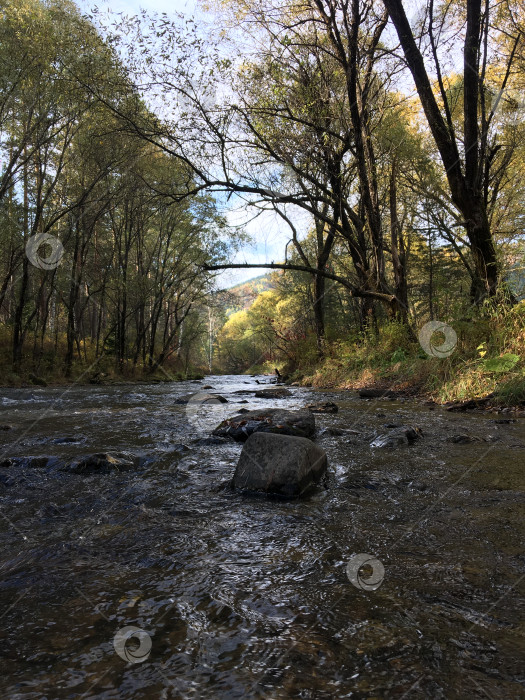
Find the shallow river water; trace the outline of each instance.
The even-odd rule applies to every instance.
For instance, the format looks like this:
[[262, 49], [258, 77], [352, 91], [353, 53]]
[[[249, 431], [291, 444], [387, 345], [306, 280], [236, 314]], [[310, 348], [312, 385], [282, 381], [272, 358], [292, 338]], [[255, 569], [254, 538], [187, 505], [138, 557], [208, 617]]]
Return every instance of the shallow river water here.
[[[292, 388], [292, 397], [271, 401], [254, 398], [255, 377], [210, 377], [200, 382], [0, 390], [0, 421], [13, 427], [0, 433], [0, 667], [0, 696], [16, 700], [76, 698], [322, 698], [525, 698], [525, 561], [524, 546], [525, 418], [503, 424], [505, 417], [494, 413], [457, 414], [412, 401], [361, 400], [352, 392]], [[337, 415], [316, 415], [317, 427], [345, 429], [343, 436], [319, 436], [316, 441], [328, 452], [329, 481], [306, 500], [286, 501], [241, 496], [227, 488], [242, 446], [234, 443], [211, 444], [204, 439], [221, 419], [243, 408], [278, 407], [295, 408], [328, 399], [340, 405]], [[72, 474], [62, 467], [80, 455], [109, 451], [133, 453], [135, 468], [103, 474]], [[384, 566], [384, 578], [374, 590], [364, 590], [349, 580], [346, 567], [357, 553], [367, 553]], [[413, 444], [381, 449], [370, 444], [394, 425], [420, 426], [423, 437]], [[175, 404], [175, 399], [210, 384], [229, 401], [219, 407]], [[139, 630], [123, 645], [118, 634], [130, 626]], [[10, 460], [41, 455], [56, 458], [48, 460]], [[451, 442], [451, 437], [468, 434], [470, 441]]]

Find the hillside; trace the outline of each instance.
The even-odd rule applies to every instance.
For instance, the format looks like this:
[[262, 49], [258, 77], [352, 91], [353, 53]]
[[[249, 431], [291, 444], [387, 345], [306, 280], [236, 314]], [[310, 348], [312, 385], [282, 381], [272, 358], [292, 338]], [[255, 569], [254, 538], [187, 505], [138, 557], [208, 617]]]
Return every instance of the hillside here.
[[237, 311], [248, 309], [253, 303], [259, 294], [265, 291], [275, 288], [274, 280], [276, 272], [271, 272], [259, 276], [224, 290], [227, 296], [226, 309], [226, 314], [229, 316]]

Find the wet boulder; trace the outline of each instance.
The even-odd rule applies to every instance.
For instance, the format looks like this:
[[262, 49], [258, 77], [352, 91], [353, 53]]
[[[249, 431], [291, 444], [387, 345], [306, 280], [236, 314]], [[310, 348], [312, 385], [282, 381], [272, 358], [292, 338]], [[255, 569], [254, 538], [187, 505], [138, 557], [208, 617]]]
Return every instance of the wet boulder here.
[[302, 410], [294, 411], [274, 408], [270, 409], [247, 411], [240, 412], [236, 415], [221, 422], [213, 432], [212, 435], [220, 437], [227, 437], [239, 442], [245, 442], [254, 432], [273, 433], [306, 438], [311, 437], [315, 434], [315, 417], [310, 411]]
[[419, 427], [407, 426], [402, 426], [404, 427], [397, 428], [386, 434], [380, 435], [374, 438], [370, 444], [371, 447], [376, 448], [393, 448], [398, 446], [412, 444], [422, 436], [422, 431]]
[[325, 451], [306, 438], [268, 433], [256, 433], [251, 435], [245, 443], [231, 484], [234, 489], [249, 493], [274, 495], [289, 498], [297, 498], [311, 490], [313, 486], [319, 483], [326, 471], [327, 465], [327, 457]]
[[108, 452], [106, 453], [97, 453], [81, 457], [68, 465], [67, 471], [77, 474], [98, 474], [131, 469], [135, 466], [134, 456], [128, 453], [122, 452], [123, 453]]
[[255, 397], [260, 398], [274, 399], [278, 399], [288, 397], [293, 395], [291, 391], [283, 387], [276, 388], [270, 388], [258, 390], [255, 393]]
[[307, 409], [314, 413], [327, 413], [334, 414], [338, 412], [338, 407], [335, 403], [330, 401], [320, 402], [306, 405], [306, 409]]
[[196, 392], [198, 393], [189, 394], [181, 396], [176, 399], [174, 403], [179, 404], [185, 405], [191, 402], [200, 403], [198, 404], [207, 403], [228, 403], [227, 399], [222, 396], [218, 394], [214, 394], [205, 392]]

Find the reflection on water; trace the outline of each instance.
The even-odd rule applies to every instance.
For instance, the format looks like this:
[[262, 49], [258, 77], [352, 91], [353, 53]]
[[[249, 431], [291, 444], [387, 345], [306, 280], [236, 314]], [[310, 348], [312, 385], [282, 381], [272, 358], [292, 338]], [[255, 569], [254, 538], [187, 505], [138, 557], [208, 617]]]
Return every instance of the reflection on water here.
[[[411, 403], [361, 401], [350, 393], [293, 389], [293, 397], [270, 402], [234, 392], [258, 388], [253, 379], [232, 376], [175, 384], [2, 390], [0, 421], [13, 427], [0, 433], [1, 585], [2, 696], [12, 698], [396, 698], [523, 698], [523, 566], [523, 476], [525, 422], [496, 426], [493, 415], [457, 416]], [[242, 498], [223, 486], [231, 478], [241, 447], [235, 444], [207, 444], [202, 440], [213, 422], [240, 409], [272, 405], [295, 408], [320, 400], [334, 400], [341, 407], [337, 415], [317, 415], [317, 426], [343, 429], [343, 435], [317, 438], [329, 455], [330, 484], [302, 502]], [[63, 472], [63, 465], [84, 454], [126, 451], [136, 456], [133, 470], [81, 475]], [[384, 565], [384, 578], [374, 590], [364, 590], [349, 581], [346, 565], [357, 553], [369, 553]], [[392, 425], [409, 423], [422, 427], [424, 437], [412, 446], [374, 450], [369, 444]], [[195, 410], [175, 401], [182, 395], [198, 392], [206, 382], [229, 400], [208, 417], [204, 404]], [[467, 432], [480, 438], [470, 444], [451, 444], [446, 437]], [[53, 460], [4, 461], [8, 458], [52, 456]]]

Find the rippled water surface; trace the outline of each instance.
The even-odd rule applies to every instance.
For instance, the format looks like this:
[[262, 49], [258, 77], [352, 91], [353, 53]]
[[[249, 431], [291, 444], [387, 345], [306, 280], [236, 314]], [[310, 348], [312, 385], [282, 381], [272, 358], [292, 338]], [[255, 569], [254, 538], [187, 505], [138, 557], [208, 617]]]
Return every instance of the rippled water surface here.
[[[13, 427], [0, 433], [0, 534], [1, 696], [16, 699], [43, 698], [525, 698], [524, 514], [525, 418], [498, 424], [498, 414], [454, 414], [410, 401], [362, 401], [352, 392], [324, 392], [292, 387], [293, 397], [272, 401], [254, 398], [255, 378], [230, 376], [183, 383], [0, 390], [0, 421]], [[322, 399], [335, 401], [341, 410], [335, 415], [316, 415], [318, 428], [341, 428], [345, 434], [316, 438], [329, 456], [329, 484], [305, 500], [291, 502], [241, 496], [227, 488], [242, 446], [235, 444], [207, 444], [202, 440], [222, 418], [239, 410], [271, 406], [297, 408]], [[61, 467], [80, 455], [111, 451], [133, 453], [135, 468], [97, 475], [67, 473]], [[345, 568], [355, 553], [369, 553], [384, 564], [384, 581], [375, 591], [362, 590], [349, 581]], [[130, 625], [141, 629], [147, 656], [141, 663], [126, 662], [115, 652], [115, 634]], [[418, 425], [424, 434], [415, 444], [383, 449], [369, 444], [396, 425]], [[175, 404], [178, 396], [201, 391], [209, 383], [229, 401], [219, 407]], [[466, 444], [449, 439], [465, 433], [473, 439]], [[54, 460], [4, 460], [43, 455]], [[136, 639], [125, 647], [133, 654]]]

